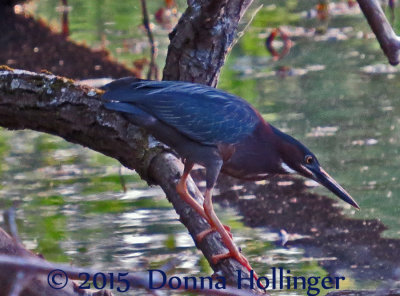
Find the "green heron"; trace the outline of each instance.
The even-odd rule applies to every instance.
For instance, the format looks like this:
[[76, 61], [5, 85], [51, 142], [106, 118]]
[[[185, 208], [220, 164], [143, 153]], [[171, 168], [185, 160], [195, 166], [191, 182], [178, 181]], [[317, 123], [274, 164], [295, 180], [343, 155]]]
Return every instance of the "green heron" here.
[[[199, 234], [196, 240], [201, 240], [212, 231], [217, 231], [230, 252], [212, 257], [213, 264], [228, 257], [233, 257], [250, 271], [251, 266], [233, 242], [229, 227], [222, 224], [214, 212], [212, 201], [212, 192], [220, 172], [240, 179], [253, 180], [265, 179], [268, 175], [296, 173], [316, 181], [324, 186], [340, 198], [358, 209], [358, 205], [346, 191], [331, 177], [323, 170], [314, 154], [300, 142], [267, 123], [251, 105], [241, 98], [218, 89], [198, 84], [176, 81], [150, 81], [127, 77], [117, 80], [104, 86], [105, 93], [103, 97], [106, 108], [124, 113], [131, 122], [146, 129], [156, 138], [175, 150], [184, 159], [184, 171], [176, 189], [181, 197], [203, 217], [210, 224], [211, 228]], [[186, 181], [194, 164], [200, 164], [206, 168], [206, 187], [203, 207], [192, 198], [186, 189]]]

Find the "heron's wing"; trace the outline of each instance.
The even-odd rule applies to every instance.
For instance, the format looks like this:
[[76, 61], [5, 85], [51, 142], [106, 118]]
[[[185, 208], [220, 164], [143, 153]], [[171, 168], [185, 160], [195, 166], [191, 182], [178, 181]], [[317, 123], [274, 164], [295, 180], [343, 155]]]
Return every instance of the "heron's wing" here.
[[[215, 145], [219, 143], [236, 143], [252, 133], [258, 123], [262, 120], [258, 113], [245, 101], [238, 97], [214, 88], [198, 84], [173, 81], [139, 81], [125, 78], [111, 83], [104, 87], [107, 91], [103, 98], [109, 101], [133, 104], [167, 124], [173, 127], [186, 136], [203, 144]], [[127, 108], [125, 112], [130, 113]]]

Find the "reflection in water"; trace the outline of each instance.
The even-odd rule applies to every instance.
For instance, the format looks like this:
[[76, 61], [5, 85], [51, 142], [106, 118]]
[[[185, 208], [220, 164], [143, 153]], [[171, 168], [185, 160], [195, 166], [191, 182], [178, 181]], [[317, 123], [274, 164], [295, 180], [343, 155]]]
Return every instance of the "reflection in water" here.
[[[236, 185], [238, 181], [225, 176], [220, 178], [219, 183], [220, 195], [215, 198], [220, 202], [226, 202], [232, 205], [236, 205], [243, 216], [245, 224], [251, 227], [265, 227], [270, 231], [280, 232], [280, 240], [286, 240], [285, 246], [289, 249], [303, 248], [306, 256], [318, 261], [331, 275], [344, 274], [354, 279], [372, 281], [397, 282], [400, 270], [400, 239], [381, 238], [381, 234], [386, 228], [379, 220], [357, 220], [346, 217], [343, 213], [341, 208], [343, 204], [338, 205], [333, 199], [309, 192], [303, 181], [299, 179], [287, 176], [275, 177], [263, 184], [245, 183], [245, 186], [239, 189]], [[251, 199], [242, 197], [250, 195], [257, 197]], [[304, 237], [298, 237], [299, 233]]]
[[[298, 274], [313, 276], [330, 274], [347, 275], [347, 288], [375, 288], [399, 278], [400, 222], [399, 216], [400, 110], [398, 68], [389, 67], [356, 5], [347, 9], [343, 1], [331, 5], [329, 24], [323, 31], [313, 15], [315, 1], [293, 1], [267, 0], [244, 35], [232, 51], [223, 70], [220, 86], [251, 101], [269, 121], [307, 144], [319, 157], [332, 174], [360, 203], [362, 210], [355, 212], [339, 201], [310, 193], [300, 180], [287, 177], [247, 184], [221, 177], [218, 214], [225, 224], [232, 226], [234, 237], [257, 271], [268, 273], [271, 266], [285, 266]], [[149, 187], [130, 172], [124, 172], [129, 191], [122, 195], [117, 162], [50, 136], [29, 132], [0, 132], [0, 190], [2, 210], [17, 202], [19, 229], [25, 245], [45, 255], [47, 259], [89, 266], [103, 270], [114, 268], [143, 270], [152, 265], [159, 265], [173, 257], [183, 258], [183, 262], [173, 272], [188, 275], [211, 274], [210, 270], [194, 247], [194, 243], [159, 189]], [[140, 8], [137, 1], [91, 1], [69, 0], [71, 38], [101, 48], [106, 45], [115, 57], [129, 65], [147, 55], [148, 41], [140, 28], [141, 21]], [[289, 54], [279, 62], [273, 62], [263, 46], [269, 29], [282, 25], [289, 32], [294, 44]], [[41, 16], [58, 23], [59, 15], [55, 9], [60, 0], [30, 1]], [[163, 65], [168, 42], [167, 30], [155, 26], [154, 32], [159, 43], [159, 67]], [[62, 66], [59, 62], [71, 60], [57, 55], [55, 68], [64, 71], [67, 67], [82, 76], [88, 75], [79, 63], [67, 63]], [[155, 14], [160, 7], [159, 1], [148, 1], [150, 11]], [[20, 38], [25, 42], [36, 34], [26, 34]], [[232, 208], [244, 215], [245, 227], [240, 221], [240, 217]], [[178, 8], [185, 7], [186, 1], [177, 1]], [[314, 187], [315, 183], [306, 182], [307, 187]], [[29, 56], [35, 48], [27, 48]], [[91, 77], [97, 73], [92, 66]], [[317, 188], [316, 192], [327, 193]]]

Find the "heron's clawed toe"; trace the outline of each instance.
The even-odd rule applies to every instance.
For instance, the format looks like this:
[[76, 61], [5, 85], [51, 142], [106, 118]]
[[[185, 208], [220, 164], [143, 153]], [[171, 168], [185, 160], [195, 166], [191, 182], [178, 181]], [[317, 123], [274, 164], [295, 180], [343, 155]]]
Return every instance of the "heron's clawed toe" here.
[[[203, 231], [199, 233], [196, 237], [196, 241], [199, 242], [203, 241], [205, 237], [213, 232], [217, 232], [217, 229], [213, 227], [210, 227], [210, 228]], [[229, 226], [225, 225], [223, 225], [224, 227], [231, 239], [233, 238], [233, 236], [231, 232], [231, 228]]]
[[227, 252], [229, 253], [221, 254], [220, 254], [212, 256], [211, 260], [214, 265], [218, 264], [218, 262], [225, 259], [232, 258], [236, 260], [249, 271], [253, 271], [253, 276], [256, 281], [258, 280], [258, 276], [256, 272], [254, 271], [249, 263], [249, 262], [242, 254], [233, 252]]

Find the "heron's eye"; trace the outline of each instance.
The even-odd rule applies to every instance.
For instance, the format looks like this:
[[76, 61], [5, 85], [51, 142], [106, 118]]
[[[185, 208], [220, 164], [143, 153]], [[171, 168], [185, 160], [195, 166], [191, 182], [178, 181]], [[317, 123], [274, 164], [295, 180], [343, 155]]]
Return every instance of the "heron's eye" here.
[[313, 158], [312, 156], [308, 155], [305, 157], [305, 163], [308, 164], [312, 164], [314, 159]]

